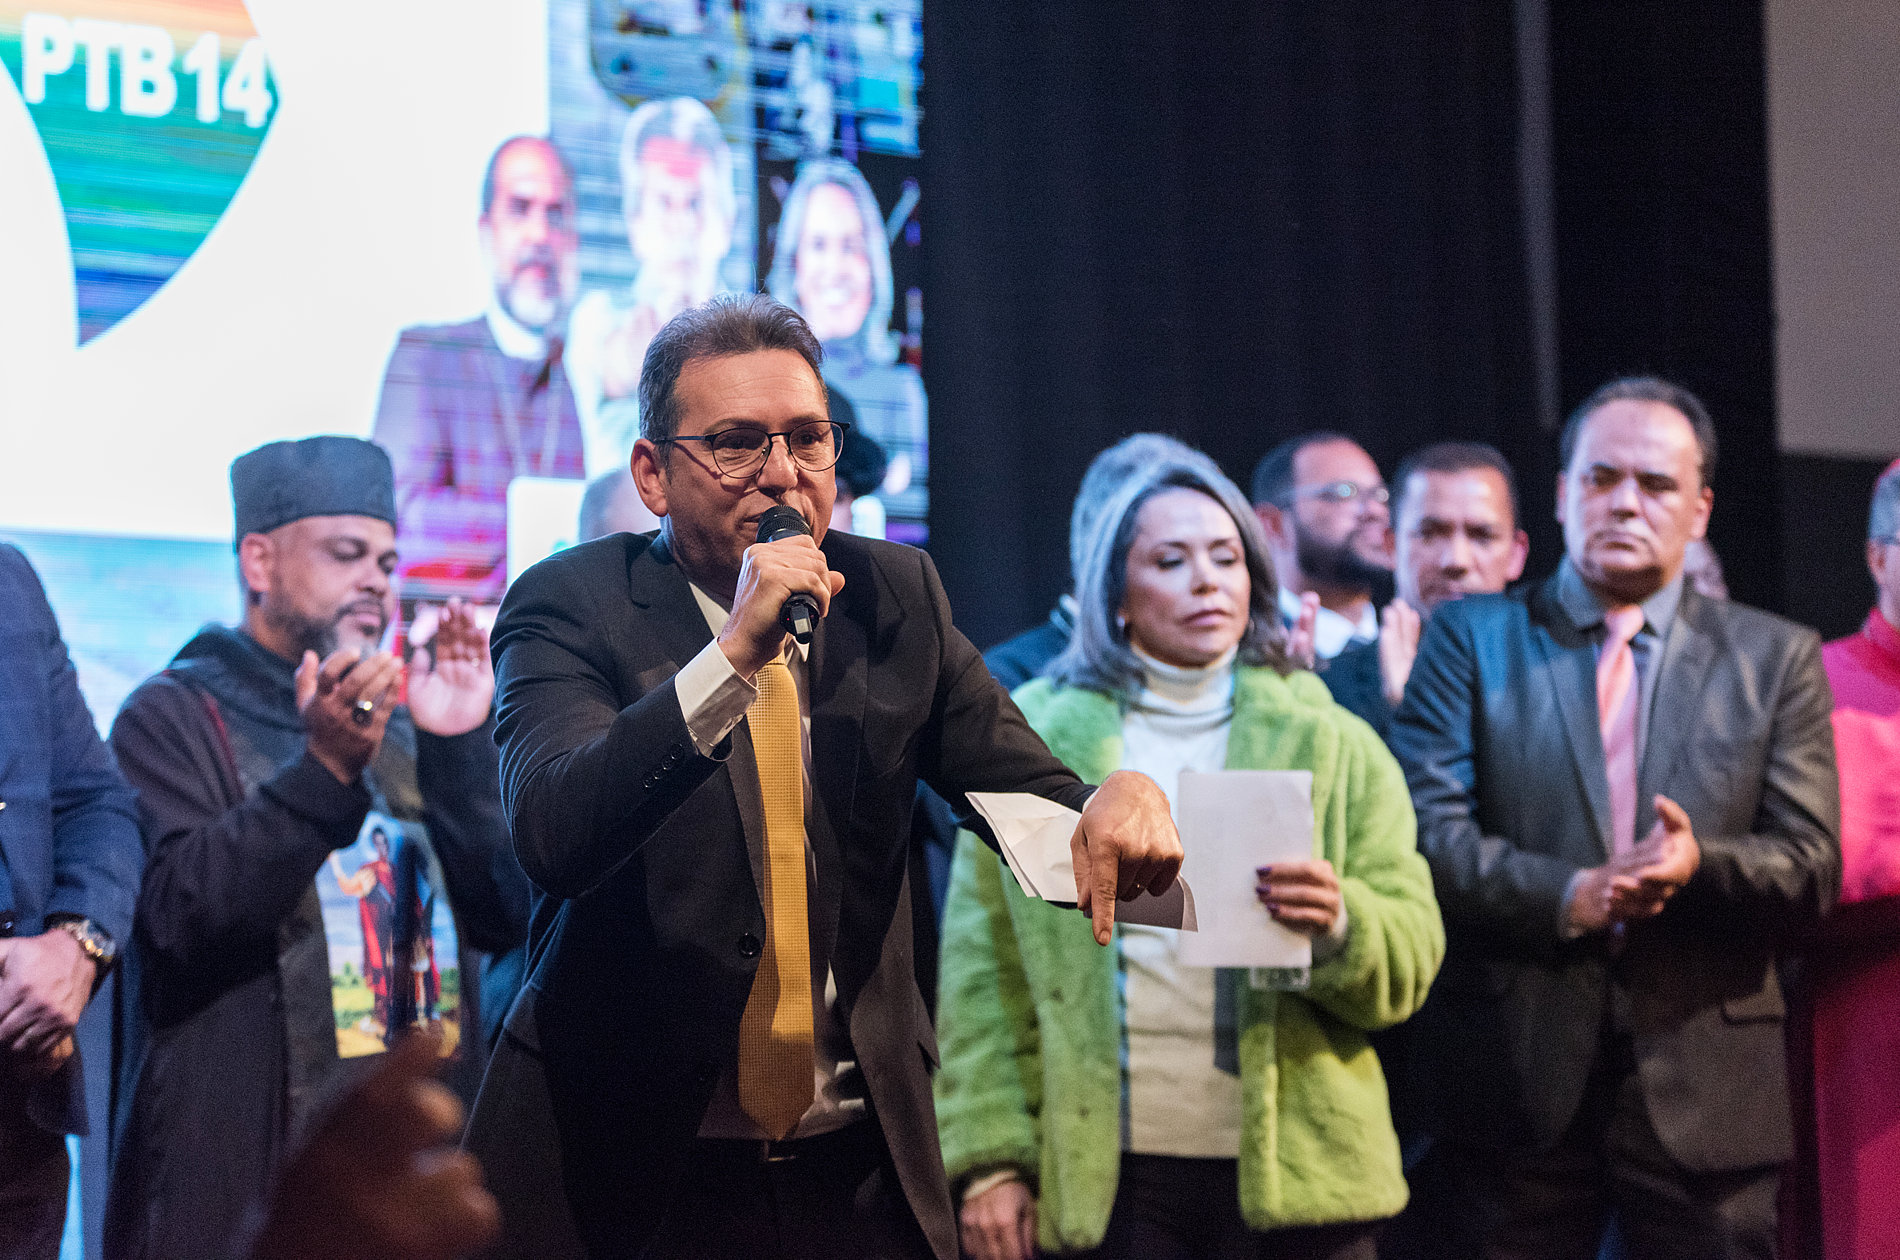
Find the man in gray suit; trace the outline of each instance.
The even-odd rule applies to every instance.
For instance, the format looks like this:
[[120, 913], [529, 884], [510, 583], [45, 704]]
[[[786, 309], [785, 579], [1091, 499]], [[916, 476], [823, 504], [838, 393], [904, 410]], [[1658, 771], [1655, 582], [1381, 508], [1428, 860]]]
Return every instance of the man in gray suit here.
[[1832, 906], [1839, 887], [1838, 796], [1828, 691], [1815, 634], [1767, 614], [1700, 596], [1682, 581], [1685, 546], [1704, 534], [1713, 503], [1714, 432], [1702, 404], [1685, 389], [1644, 377], [1610, 383], [1583, 403], [1564, 430], [1558, 500], [1567, 556], [1552, 579], [1517, 596], [1471, 596], [1441, 608], [1429, 624], [1390, 739], [1407, 773], [1448, 931], [1448, 957], [1418, 1027], [1415, 1063], [1435, 1142], [1436, 1231], [1454, 1256], [1594, 1258], [1608, 1217], [1615, 1215], [1632, 1256], [1772, 1257], [1777, 1184], [1791, 1145], [1777, 954]]

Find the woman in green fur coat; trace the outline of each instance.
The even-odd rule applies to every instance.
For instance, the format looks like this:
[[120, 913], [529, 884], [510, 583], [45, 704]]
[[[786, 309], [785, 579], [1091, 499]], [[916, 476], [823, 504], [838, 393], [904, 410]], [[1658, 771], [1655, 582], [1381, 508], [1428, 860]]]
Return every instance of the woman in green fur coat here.
[[945, 1162], [960, 1199], [964, 1249], [979, 1260], [1026, 1260], [1041, 1252], [1148, 1260], [1199, 1257], [1374, 1257], [1378, 1227], [1407, 1201], [1384, 1079], [1365, 1033], [1405, 1020], [1421, 1005], [1444, 952], [1443, 932], [1401, 770], [1370, 728], [1335, 704], [1318, 678], [1288, 666], [1275, 604], [1276, 583], [1255, 519], [1239, 492], [1206, 458], [1185, 449], [1140, 471], [1110, 499], [1078, 583], [1079, 620], [1069, 649], [1015, 696], [1031, 722], [1068, 765], [1092, 783], [1121, 767], [1145, 771], [1172, 796], [1182, 770], [1303, 769], [1313, 772], [1315, 857], [1261, 868], [1256, 893], [1277, 920], [1312, 937], [1314, 963], [1305, 989], [1264, 987], [1247, 973], [1182, 966], [1173, 930], [1118, 925], [1114, 950], [1097, 949], [1086, 918], [1024, 895], [993, 852], [966, 834], [959, 841], [946, 914], [938, 1014], [943, 1063], [934, 1083]]

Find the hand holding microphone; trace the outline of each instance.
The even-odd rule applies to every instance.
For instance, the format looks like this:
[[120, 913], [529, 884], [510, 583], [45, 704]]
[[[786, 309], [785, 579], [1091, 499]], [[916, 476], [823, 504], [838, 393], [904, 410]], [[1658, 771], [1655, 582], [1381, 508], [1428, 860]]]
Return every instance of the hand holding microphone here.
[[787, 632], [807, 643], [818, 620], [827, 614], [831, 598], [844, 587], [844, 575], [831, 571], [804, 518], [793, 508], [775, 505], [759, 520], [758, 542], [745, 550], [730, 616], [718, 642], [740, 676], [751, 679], [764, 664], [782, 651]]

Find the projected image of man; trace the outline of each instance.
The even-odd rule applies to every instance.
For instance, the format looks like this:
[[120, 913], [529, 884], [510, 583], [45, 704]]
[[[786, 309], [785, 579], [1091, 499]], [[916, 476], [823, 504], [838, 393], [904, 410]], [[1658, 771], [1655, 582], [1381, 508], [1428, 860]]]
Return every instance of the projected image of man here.
[[516, 476], [579, 478], [584, 474], [581, 431], [563, 362], [559, 332], [579, 283], [573, 181], [564, 156], [546, 139], [522, 136], [506, 140], [492, 155], [483, 183], [480, 235], [492, 292], [484, 314], [460, 324], [405, 329], [388, 365], [373, 437], [390, 452], [396, 475], [405, 597], [431, 600], [457, 596], [484, 603], [498, 602], [506, 582], [507, 489]]

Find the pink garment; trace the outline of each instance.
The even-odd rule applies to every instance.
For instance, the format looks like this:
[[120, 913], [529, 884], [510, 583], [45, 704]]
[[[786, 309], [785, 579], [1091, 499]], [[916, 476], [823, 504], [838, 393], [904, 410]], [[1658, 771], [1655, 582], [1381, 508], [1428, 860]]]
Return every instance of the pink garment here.
[[1876, 609], [1858, 633], [1824, 646], [1823, 660], [1835, 698], [1834, 726], [1842, 783], [1843, 904], [1900, 894], [1900, 634]]
[[1642, 608], [1628, 605], [1605, 612], [1606, 636], [1597, 660], [1597, 696], [1612, 819], [1612, 855], [1621, 855], [1634, 847], [1637, 806], [1637, 692], [1632, 641], [1646, 622]]
[[1837, 701], [1834, 722], [1842, 791], [1843, 884], [1841, 902], [1811, 956], [1813, 1085], [1816, 1173], [1825, 1260], [1872, 1260], [1892, 1256], [1900, 1231], [1900, 634], [1875, 610], [1859, 633], [1825, 646], [1822, 657]]

